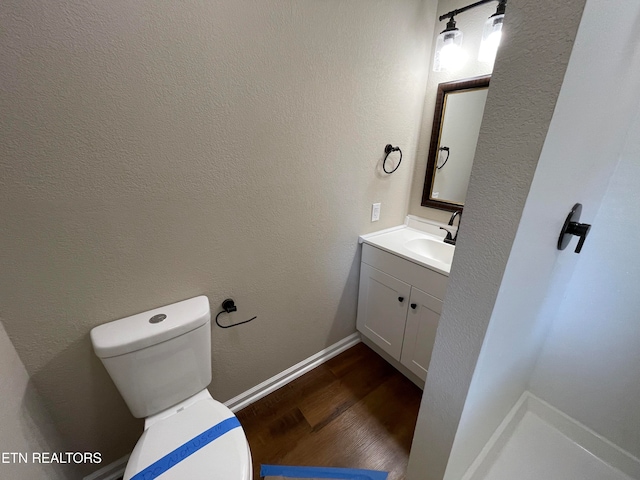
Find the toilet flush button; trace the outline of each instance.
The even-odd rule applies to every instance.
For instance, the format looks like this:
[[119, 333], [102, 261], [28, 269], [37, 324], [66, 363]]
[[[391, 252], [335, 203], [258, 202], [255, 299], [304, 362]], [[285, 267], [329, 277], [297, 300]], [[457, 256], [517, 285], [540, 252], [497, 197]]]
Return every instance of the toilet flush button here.
[[159, 314], [155, 315], [149, 319], [149, 323], [150, 323], [154, 324], [159, 323], [166, 319], [168, 317], [164, 314]]

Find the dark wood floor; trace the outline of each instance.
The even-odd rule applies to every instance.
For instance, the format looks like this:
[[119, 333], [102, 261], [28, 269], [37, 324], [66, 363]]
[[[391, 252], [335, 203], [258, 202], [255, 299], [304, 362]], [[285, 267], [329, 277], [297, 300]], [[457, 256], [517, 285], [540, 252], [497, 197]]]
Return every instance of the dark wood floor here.
[[252, 453], [255, 479], [259, 479], [260, 464], [323, 466], [370, 469], [388, 471], [390, 480], [404, 479], [422, 391], [366, 346], [362, 342], [273, 393], [237, 413], [248, 438]]

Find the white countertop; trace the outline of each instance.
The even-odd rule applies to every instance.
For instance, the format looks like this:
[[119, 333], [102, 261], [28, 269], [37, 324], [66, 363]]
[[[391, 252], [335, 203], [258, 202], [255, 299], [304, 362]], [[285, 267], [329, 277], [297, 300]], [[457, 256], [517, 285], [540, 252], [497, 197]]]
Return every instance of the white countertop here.
[[451, 249], [451, 258], [455, 247], [442, 242], [447, 232], [439, 229], [439, 223], [417, 218], [409, 215], [404, 225], [399, 226], [360, 236], [358, 242], [368, 244], [445, 275], [449, 275], [451, 264], [437, 259], [425, 256], [406, 246], [409, 242], [419, 239], [427, 239], [442, 244], [444, 250]]

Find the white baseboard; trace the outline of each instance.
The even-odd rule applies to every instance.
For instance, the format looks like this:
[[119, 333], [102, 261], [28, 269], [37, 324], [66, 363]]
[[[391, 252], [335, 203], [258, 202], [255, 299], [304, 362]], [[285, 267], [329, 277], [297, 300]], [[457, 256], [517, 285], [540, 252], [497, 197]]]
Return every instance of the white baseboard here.
[[[323, 363], [361, 342], [360, 334], [356, 332], [308, 358], [224, 403], [230, 409], [235, 413], [296, 379]], [[127, 455], [87, 476], [82, 480], [115, 480], [124, 474], [129, 455]]]
[[632, 478], [640, 478], [640, 460], [589, 428], [528, 391], [525, 391], [501, 423], [462, 478], [462, 480], [475, 480], [484, 478], [518, 425], [526, 413], [530, 412], [536, 415], [579, 446], [607, 464], [621, 471]]
[[123, 476], [130, 455], [128, 454], [109, 464], [97, 471], [83, 478], [83, 480], [114, 480], [118, 479]]
[[356, 332], [282, 372], [270, 378], [224, 403], [227, 407], [235, 413], [296, 379], [323, 363], [361, 342], [360, 333]]
[[528, 402], [528, 410], [537, 415], [591, 454], [624, 473], [634, 479], [640, 479], [640, 460], [611, 441], [533, 394], [529, 393]]
[[502, 450], [506, 443], [513, 433], [517, 425], [521, 421], [528, 409], [528, 401], [530, 393], [526, 390], [521, 396], [496, 429], [481, 451], [463, 476], [461, 480], [474, 480], [484, 478]]

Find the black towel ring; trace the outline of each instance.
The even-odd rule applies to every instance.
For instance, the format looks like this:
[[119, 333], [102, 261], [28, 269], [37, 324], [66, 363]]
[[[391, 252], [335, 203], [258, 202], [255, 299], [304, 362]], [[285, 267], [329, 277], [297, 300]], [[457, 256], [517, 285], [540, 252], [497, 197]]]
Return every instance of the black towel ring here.
[[[385, 173], [390, 174], [394, 173], [397, 170], [401, 163], [402, 159], [402, 152], [400, 148], [401, 147], [394, 147], [390, 144], [386, 144], [384, 152], [385, 151], [386, 155], [383, 162], [383, 169]], [[399, 150], [400, 154], [400, 158], [397, 165], [396, 166], [393, 170], [389, 171], [386, 168], [386, 162], [390, 153], [394, 152]]]
[[437, 169], [440, 169], [444, 167], [448, 160], [449, 159], [450, 151], [449, 147], [444, 146], [439, 148], [438, 147], [438, 151], [446, 151], [447, 154], [445, 159], [444, 161], [441, 165], [437, 165]]

